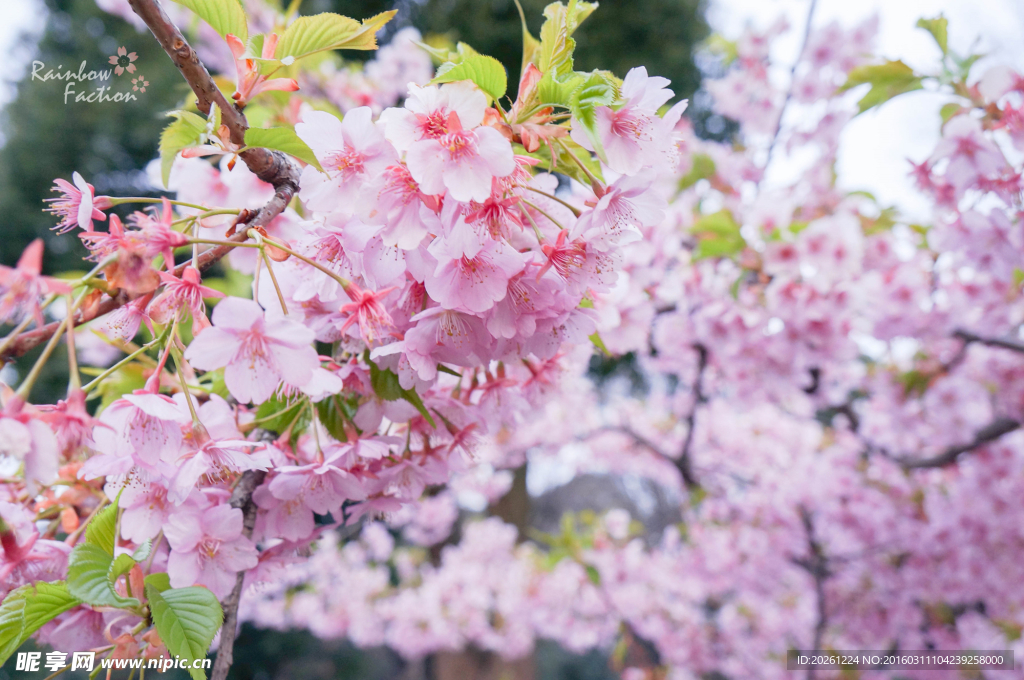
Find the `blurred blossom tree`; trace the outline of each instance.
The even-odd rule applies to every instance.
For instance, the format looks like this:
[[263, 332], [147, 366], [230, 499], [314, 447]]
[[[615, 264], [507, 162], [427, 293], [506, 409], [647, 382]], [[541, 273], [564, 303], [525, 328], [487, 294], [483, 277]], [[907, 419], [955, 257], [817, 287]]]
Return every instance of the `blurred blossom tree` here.
[[[717, 112], [735, 124], [725, 143], [699, 137], [667, 80], [639, 65], [623, 73], [583, 69], [574, 38], [598, 7], [578, 0], [548, 4], [540, 28], [525, 29], [519, 77], [467, 42], [426, 47], [408, 24], [378, 51], [375, 36], [396, 18], [393, 10], [356, 19], [225, 0], [103, 0], [106, 9], [147, 26], [192, 90], [166, 120], [148, 175], [174, 198], [105, 193], [77, 171], [57, 179], [48, 210], [56, 237], [86, 248], [88, 272], [44, 275], [42, 237], [0, 269], [0, 359], [20, 369], [17, 392], [0, 385], [0, 663], [30, 641], [63, 650], [97, 649], [110, 660], [178, 657], [201, 663], [219, 632], [212, 680], [229, 677], [241, 622], [281, 631], [302, 628], [327, 641], [318, 658], [275, 667], [280, 675], [333, 676], [366, 662], [348, 647], [375, 648], [373, 672], [410, 679], [528, 679], [563, 673], [628, 680], [789, 678], [788, 650], [1021, 650], [1024, 620], [1024, 301], [1024, 76], [1003, 65], [972, 73], [978, 57], [950, 50], [944, 17], [920, 20], [942, 55], [926, 72], [873, 56], [877, 21], [809, 28], [787, 83], [769, 79], [771, 46], [784, 24], [711, 43], [721, 76], [704, 84]], [[868, 193], [839, 188], [835, 168], [841, 134], [855, 116], [925, 88], [942, 98], [937, 147], [907, 168], [934, 208], [928, 224], [913, 223]], [[39, 400], [43, 372], [56, 362], [69, 372], [63, 400]], [[804, 166], [786, 185], [763, 185], [768, 166], [783, 152]], [[906, 671], [868, 667], [862, 678], [896, 680]], [[338, 50], [374, 52], [361, 65], [341, 60]], [[234, 666], [236, 677], [252, 670], [253, 656]], [[265, 647], [299, 648], [286, 636]], [[960, 664], [934, 677], [961, 678]]]

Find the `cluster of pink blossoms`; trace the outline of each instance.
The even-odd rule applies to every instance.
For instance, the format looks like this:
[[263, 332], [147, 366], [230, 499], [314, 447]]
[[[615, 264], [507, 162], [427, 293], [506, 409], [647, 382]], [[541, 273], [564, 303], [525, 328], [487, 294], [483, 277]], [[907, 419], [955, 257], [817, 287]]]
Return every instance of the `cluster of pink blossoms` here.
[[[409, 539], [427, 545], [446, 536], [459, 513], [451, 494], [424, 494], [464, 472], [463, 490], [494, 500], [509, 488], [506, 480], [490, 466], [471, 480], [494, 438], [505, 437], [556, 391], [566, 356], [586, 353], [596, 328], [594, 305], [615, 285], [624, 247], [664, 220], [667, 203], [653, 187], [657, 175], [677, 163], [675, 129], [685, 102], [662, 117], [657, 110], [673, 96], [667, 81], [638, 68], [628, 73], [615, 104], [597, 107], [598, 133], [609, 160], [606, 183], [589, 155], [594, 141], [568, 125], [532, 118], [533, 130], [593, 178], [588, 188], [575, 183], [568, 192], [522, 145], [521, 130], [471, 81], [409, 86], [402, 108], [351, 107], [342, 118], [305, 104], [282, 111], [319, 162], [302, 169], [297, 201], [263, 227], [246, 224], [276, 193], [240, 162], [222, 129], [217, 144], [198, 145], [173, 160], [169, 184], [176, 197], [122, 219], [109, 208], [135, 199], [99, 196], [76, 172], [74, 185], [58, 180], [50, 210], [60, 218], [59, 233], [76, 232], [96, 269], [69, 285], [40, 276], [41, 242], [33, 245], [16, 267], [0, 267], [0, 322], [22, 323], [4, 342], [4, 352], [46, 329], [41, 311], [59, 297], [68, 303], [53, 340], [67, 332], [72, 375], [67, 399], [51, 407], [28, 404], [36, 370], [3, 403], [0, 454], [23, 475], [2, 485], [3, 592], [68, 573], [69, 554], [104, 501], [117, 503], [116, 553], [148, 555], [118, 587], [120, 595], [146, 573], [168, 572], [170, 587], [206, 586], [218, 599], [228, 596], [240, 571], [251, 589], [275, 580], [317, 541], [329, 541], [335, 528], [376, 516], [406, 517]], [[112, 641], [121, 655], [139, 651], [138, 613], [111, 612], [81, 604], [42, 627], [36, 638], [63, 650], [98, 648]], [[129, 355], [83, 387], [74, 356], [98, 335]], [[226, 279], [203, 280], [204, 259], [218, 248], [234, 247], [224, 262], [253, 277], [251, 293]], [[255, 528], [247, 528], [232, 491], [250, 474], [257, 473]], [[409, 36], [404, 35], [381, 79], [407, 73]], [[239, 66], [239, 102], [258, 96], [261, 76]], [[540, 75], [534, 68], [519, 95], [534, 96]], [[242, 43], [227, 36], [239, 64], [246, 61]], [[72, 332], [67, 319], [94, 320]], [[223, 154], [219, 167], [197, 156]], [[244, 231], [250, 242], [223, 240]], [[86, 403], [103, 394], [98, 409]]]
[[[769, 34], [746, 34], [735, 46], [739, 57], [724, 80], [708, 84], [722, 110], [742, 123], [742, 145], [705, 142], [682, 130], [682, 164], [676, 176], [657, 175], [645, 196], [663, 195], [658, 221], [638, 219], [613, 288], [594, 302], [597, 332], [611, 354], [634, 354], [645, 390], [612, 381], [599, 386], [586, 379], [587, 351], [565, 355], [558, 399], [548, 400], [518, 427], [493, 439], [486, 462], [500, 472], [459, 471], [435, 502], [461, 506], [462, 521], [422, 505], [421, 517], [388, 517], [392, 533], [368, 524], [359, 540], [323, 542], [311, 560], [288, 568], [284, 581], [247, 606], [248, 616], [263, 626], [308, 628], [325, 637], [346, 636], [361, 646], [387, 644], [409, 658], [475, 647], [511, 659], [528, 654], [537, 638], [553, 639], [570, 650], [616, 649], [626, 678], [790, 677], [783, 660], [788, 649], [1009, 650], [1022, 654], [1024, 595], [1021, 590], [1024, 435], [1024, 345], [1018, 335], [1024, 320], [1021, 139], [1024, 78], [1001, 66], [956, 86], [933, 155], [907, 166], [935, 207], [928, 226], [917, 226], [865, 194], [840, 191], [833, 170], [841, 134], [864, 91], [835, 92], [852, 70], [869, 67], [875, 20], [846, 32], [834, 25], [813, 32], [796, 69], [790, 106], [807, 106], [798, 128], [786, 126], [771, 140], [787, 96], [767, 79]], [[678, 523], [643, 537], [622, 508], [583, 522], [561, 541], [516, 543], [515, 527], [477, 513], [506, 492], [508, 470], [525, 464], [538, 478], [612, 474], [632, 481], [633, 519], [649, 525], [659, 512], [675, 511]], [[791, 185], [762, 189], [765, 151], [770, 144], [810, 163]], [[862, 672], [864, 678], [960, 677], [960, 670]], [[442, 545], [449, 530], [460, 538], [433, 557], [417, 546]], [[338, 582], [354, 585], [344, 597], [331, 594]]]

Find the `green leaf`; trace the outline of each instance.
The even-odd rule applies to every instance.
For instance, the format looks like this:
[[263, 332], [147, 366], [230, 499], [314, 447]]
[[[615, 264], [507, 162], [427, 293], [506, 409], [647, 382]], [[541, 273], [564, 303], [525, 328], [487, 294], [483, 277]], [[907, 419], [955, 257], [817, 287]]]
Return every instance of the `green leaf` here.
[[586, 574], [593, 585], [599, 586], [601, 582], [600, 572], [593, 565], [587, 564], [585, 567]]
[[332, 437], [341, 442], [347, 442], [348, 438], [345, 429], [346, 423], [351, 424], [358, 408], [358, 395], [353, 395], [347, 398], [340, 393], [329, 397], [315, 404], [319, 420], [324, 426]]
[[2, 665], [21, 644], [24, 625], [26, 602], [24, 594], [32, 589], [32, 585], [26, 585], [8, 593], [0, 606], [0, 665]]
[[556, 76], [565, 76], [573, 70], [573, 57], [575, 42], [571, 37], [581, 22], [587, 18], [597, 7], [597, 3], [581, 2], [570, 0], [567, 6], [559, 2], [549, 4], [544, 11], [545, 20], [540, 33], [540, 45], [537, 66], [544, 73], [551, 71]]
[[916, 24], [916, 26], [927, 31], [932, 35], [943, 54], [944, 55], [948, 54], [948, 20], [941, 13], [936, 19], [930, 19], [920, 18]]
[[245, 43], [248, 36], [246, 14], [241, 0], [173, 0], [191, 10], [210, 25], [218, 34], [225, 38], [229, 34], [233, 34]]
[[470, 80], [494, 100], [498, 100], [505, 94], [507, 87], [507, 76], [503, 65], [497, 60], [491, 57], [474, 53], [464, 54], [460, 63], [449, 62], [440, 66], [435, 77], [430, 84], [446, 83], [466, 80]]
[[304, 421], [308, 422], [308, 415], [298, 416], [309, 402], [308, 398], [303, 396], [291, 399], [282, 399], [275, 396], [259, 405], [256, 414], [256, 419], [261, 428], [280, 434], [284, 432], [291, 423], [298, 417], [299, 421], [292, 430], [300, 432], [304, 429]]
[[912, 68], [901, 61], [887, 61], [882, 64], [862, 66], [854, 69], [849, 73], [847, 81], [838, 91], [843, 92], [863, 84], [871, 84], [870, 89], [859, 102], [860, 113], [879, 105], [900, 94], [922, 88], [922, 78], [915, 74]]
[[68, 572], [68, 589], [73, 596], [88, 604], [98, 606], [111, 606], [121, 608], [140, 606], [139, 600], [133, 597], [129, 598], [122, 597], [115, 592], [109, 575], [112, 570], [114, 559], [99, 546], [89, 543], [77, 545], [69, 557]]
[[540, 103], [560, 106], [568, 108], [572, 101], [573, 94], [584, 82], [584, 76], [574, 73], [563, 80], [556, 80], [550, 71], [543, 75], [537, 86], [537, 99]]
[[38, 582], [21, 587], [8, 593], [0, 606], [0, 667], [34, 633], [48, 622], [79, 604], [78, 600], [69, 594], [66, 584], [60, 581], [53, 582]]
[[550, 172], [556, 172], [566, 175], [575, 179], [585, 186], [590, 186], [591, 180], [562, 145], [568, 147], [580, 162], [598, 179], [603, 179], [600, 163], [593, 158], [590, 152], [575, 142], [569, 137], [564, 137], [559, 139], [552, 145], [555, 153], [552, 159], [551, 148], [543, 143], [536, 152], [528, 153], [519, 144], [514, 147], [516, 153], [533, 157], [542, 161], [542, 167]]
[[375, 363], [370, 361], [371, 385], [378, 397], [387, 401], [394, 401], [402, 398], [402, 388], [397, 375], [389, 369], [380, 369]]
[[161, 161], [161, 174], [164, 187], [167, 188], [172, 165], [177, 155], [182, 149], [201, 144], [207, 129], [207, 120], [194, 113], [182, 110], [166, 114], [175, 119], [162, 131], [159, 146]]
[[437, 427], [436, 423], [426, 408], [421, 398], [415, 390], [416, 389], [402, 389], [402, 398], [404, 399], [414, 406], [420, 414], [433, 428]]
[[375, 50], [377, 46], [375, 34], [397, 13], [393, 10], [379, 14], [361, 22], [338, 14], [328, 13], [299, 17], [286, 29], [277, 46], [275, 53], [275, 58], [289, 64], [288, 58], [297, 59], [322, 51], [338, 49]]
[[113, 587], [119, 577], [129, 572], [138, 562], [131, 555], [125, 554], [121, 554], [114, 559], [110, 566], [108, 573], [108, 579]]
[[102, 510], [93, 517], [86, 528], [85, 542], [99, 547], [113, 558], [116, 536], [115, 537], [118, 513], [118, 502], [116, 501]]
[[589, 339], [594, 346], [601, 351], [604, 355], [608, 356], [612, 356], [611, 352], [610, 352], [605, 344], [599, 334], [595, 332], [595, 333], [589, 336]]
[[692, 157], [692, 166], [689, 172], [679, 180], [678, 187], [680, 192], [692, 186], [701, 180], [713, 177], [716, 171], [716, 167], [712, 158], [705, 154], [694, 154]]
[[539, 60], [541, 44], [540, 41], [531, 34], [526, 23], [525, 14], [519, 0], [514, 0], [521, 19], [523, 42], [523, 53], [521, 69], [521, 75], [526, 72], [528, 65], [532, 63], [536, 65]]
[[279, 127], [266, 129], [256, 128], [249, 128], [245, 133], [245, 146], [267, 148], [281, 151], [297, 158], [323, 172], [321, 165], [310, 148], [295, 132], [292, 128]]
[[569, 108], [573, 115], [574, 124], [578, 123], [583, 127], [597, 154], [602, 160], [607, 161], [600, 136], [597, 128], [596, 109], [600, 106], [610, 105], [616, 97], [616, 88], [598, 70], [588, 75], [581, 85], [572, 92]]
[[152, 586], [158, 593], [170, 589], [169, 574], [160, 572], [156, 573], [151, 573], [144, 578], [144, 582], [147, 590], [147, 599], [148, 597], [148, 591]]
[[[194, 661], [205, 658], [213, 638], [223, 623], [223, 613], [219, 603], [211, 591], [204, 587], [196, 586], [161, 591], [147, 584], [146, 595], [149, 601], [153, 620], [161, 639], [170, 653], [188, 661], [190, 667]], [[204, 670], [189, 668], [190, 675], [195, 680], [205, 680]]]
[[732, 256], [743, 250], [746, 245], [745, 241], [740, 232], [740, 225], [736, 223], [731, 213], [727, 209], [715, 213], [703, 216], [697, 220], [691, 230], [699, 239], [698, 246], [694, 254], [695, 260], [713, 257]]
[[24, 626], [22, 633], [22, 643], [44, 625], [61, 614], [80, 604], [79, 600], [70, 594], [67, 584], [61, 580], [52, 582], [37, 582], [25, 593]]

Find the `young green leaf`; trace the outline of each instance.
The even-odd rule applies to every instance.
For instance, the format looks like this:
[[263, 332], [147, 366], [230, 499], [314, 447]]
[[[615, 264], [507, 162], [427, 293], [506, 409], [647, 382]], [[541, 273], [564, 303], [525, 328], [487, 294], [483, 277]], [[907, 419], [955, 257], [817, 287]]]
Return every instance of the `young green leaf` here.
[[116, 500], [113, 504], [108, 506], [95, 515], [89, 523], [86, 529], [85, 542], [99, 547], [112, 557], [116, 541], [115, 535], [118, 515], [118, 504]]
[[284, 32], [275, 50], [275, 58], [287, 63], [290, 56], [294, 60], [322, 51], [338, 49], [373, 50], [377, 48], [375, 35], [397, 12], [393, 10], [376, 15], [361, 22], [333, 13], [324, 13], [316, 15], [299, 17]]
[[245, 43], [248, 36], [245, 10], [241, 0], [173, 0], [192, 11], [205, 21], [222, 37], [233, 34]]
[[352, 422], [358, 407], [358, 397], [354, 396], [346, 399], [343, 395], [339, 394], [329, 397], [315, 404], [319, 420], [324, 426], [332, 437], [341, 442], [348, 442], [348, 437], [345, 430], [346, 423], [355, 426]]
[[130, 555], [126, 554], [121, 554], [115, 558], [112, 562], [108, 572], [108, 579], [113, 587], [119, 577], [129, 572], [138, 562]]
[[140, 606], [139, 600], [133, 597], [129, 598], [122, 597], [114, 590], [110, 576], [114, 561], [113, 557], [97, 545], [89, 543], [77, 545], [69, 557], [67, 582], [70, 594], [85, 603], [97, 606], [109, 606], [121, 608]]
[[549, 4], [544, 11], [545, 20], [540, 33], [540, 43], [537, 67], [543, 72], [551, 72], [557, 77], [565, 76], [573, 70], [573, 57], [575, 42], [571, 37], [581, 22], [587, 18], [597, 7], [597, 3], [581, 2], [570, 0], [567, 6], [559, 2]]
[[541, 46], [540, 41], [531, 34], [526, 23], [525, 14], [519, 0], [514, 0], [521, 19], [523, 42], [523, 53], [521, 69], [521, 74], [526, 72], [528, 65], [532, 63], [536, 65], [539, 60]]
[[20, 645], [24, 628], [24, 615], [26, 604], [25, 593], [31, 589], [31, 585], [26, 585], [8, 593], [0, 606], [0, 664], [1, 666]]
[[537, 87], [537, 100], [544, 104], [555, 105], [569, 108], [573, 94], [584, 82], [584, 76], [577, 73], [572, 74], [561, 80], [556, 79], [549, 70], [540, 80]]
[[200, 144], [202, 136], [206, 133], [207, 121], [200, 116], [184, 110], [171, 112], [167, 115], [175, 119], [162, 131], [159, 146], [161, 161], [161, 175], [164, 188], [168, 186], [170, 172], [174, 161], [178, 153], [183, 149]]
[[310, 148], [295, 132], [292, 128], [279, 127], [266, 129], [258, 128], [249, 128], [245, 133], [245, 145], [252, 147], [259, 147], [278, 150], [295, 157], [323, 172], [321, 165]]
[[380, 369], [374, 362], [370, 362], [371, 382], [371, 386], [378, 397], [387, 401], [394, 401], [402, 398], [402, 388], [397, 375], [389, 369]]
[[436, 77], [430, 82], [434, 84], [470, 80], [494, 100], [498, 100], [505, 94], [507, 87], [507, 76], [503, 65], [493, 57], [472, 53], [462, 54], [462, 61], [456, 64], [451, 62], [442, 65], [438, 70]]
[[740, 232], [740, 226], [727, 209], [719, 212], [704, 216], [697, 220], [691, 230], [699, 239], [697, 250], [694, 255], [694, 259], [703, 259], [709, 257], [716, 257], [731, 256], [741, 251], [747, 245]]
[[580, 86], [575, 89], [572, 93], [569, 107], [574, 119], [574, 124], [580, 123], [597, 154], [602, 160], [606, 161], [603, 145], [597, 127], [597, 116], [596, 111], [598, 107], [610, 105], [615, 99], [617, 94], [615, 85], [610, 82], [600, 73], [596, 71], [587, 76]]
[[67, 584], [61, 580], [52, 582], [38, 582], [34, 584], [25, 592], [24, 627], [22, 633], [22, 643], [44, 625], [61, 614], [80, 604], [79, 600], [70, 594]]
[[170, 589], [169, 574], [162, 572], [152, 573], [143, 578], [147, 591], [151, 587], [160, 592]]
[[931, 19], [920, 18], [917, 23], [916, 26], [927, 31], [933, 36], [943, 55], [948, 54], [948, 21], [941, 13], [937, 18]]
[[415, 390], [416, 389], [402, 389], [402, 398], [404, 399], [414, 406], [420, 414], [432, 427], [436, 428], [436, 423], [426, 408], [421, 398]]
[[[170, 653], [188, 661], [191, 667], [193, 661], [205, 658], [213, 638], [223, 623], [223, 613], [219, 603], [211, 591], [204, 587], [196, 586], [161, 591], [147, 583], [146, 590], [154, 623], [161, 638]], [[190, 675], [195, 680], [205, 680], [204, 670], [190, 668]]]
[[922, 78], [914, 73], [913, 69], [901, 61], [887, 61], [882, 64], [862, 66], [854, 69], [849, 73], [847, 81], [838, 91], [843, 92], [860, 85], [867, 84], [871, 85], [870, 89], [859, 102], [860, 113], [879, 105], [900, 94], [922, 88]]

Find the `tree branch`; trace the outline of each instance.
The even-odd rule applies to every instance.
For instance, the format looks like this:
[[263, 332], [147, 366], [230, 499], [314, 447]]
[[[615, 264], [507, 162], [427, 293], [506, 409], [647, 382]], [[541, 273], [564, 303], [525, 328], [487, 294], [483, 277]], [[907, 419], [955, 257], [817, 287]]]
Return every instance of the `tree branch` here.
[[1008, 418], [999, 418], [978, 431], [970, 442], [951, 446], [935, 456], [923, 459], [915, 459], [905, 456], [889, 456], [905, 469], [916, 469], [942, 467], [956, 462], [959, 456], [987, 443], [997, 440], [1004, 435], [1021, 428], [1021, 422]]
[[954, 336], [961, 339], [967, 344], [974, 343], [982, 344], [987, 346], [1000, 348], [1022, 353], [1024, 353], [1024, 343], [1011, 339], [990, 338], [977, 335], [961, 329], [954, 332]]
[[[805, 557], [792, 558], [793, 562], [807, 571], [811, 576], [814, 582], [817, 611], [817, 615], [813, 637], [813, 654], [821, 651], [828, 622], [825, 583], [832, 575], [828, 559], [822, 546], [816, 536], [812, 514], [804, 507], [800, 506], [799, 510], [801, 521], [806, 532], [808, 553]], [[815, 680], [815, 670], [812, 665], [808, 670], [807, 676], [808, 680]]]
[[708, 365], [709, 354], [707, 348], [702, 344], [692, 345], [698, 354], [698, 362], [697, 371], [691, 391], [693, 403], [686, 419], [687, 430], [680, 455], [676, 461], [676, 466], [688, 488], [699, 488], [700, 484], [693, 470], [691, 454], [695, 434], [696, 416], [698, 408], [707, 399], [703, 393], [703, 377]]
[[[198, 108], [207, 116], [215, 103], [222, 112], [221, 120], [229, 130], [231, 141], [239, 146], [244, 145], [244, 135], [248, 125], [244, 114], [223, 95], [198, 57], [166, 14], [157, 0], [129, 0], [132, 10], [142, 18], [180, 71], [196, 95]], [[298, 191], [300, 172], [297, 166], [283, 153], [260, 148], [248, 148], [238, 155], [257, 177], [273, 186], [276, 192], [269, 202], [254, 213], [243, 213], [240, 220], [250, 227], [265, 227], [278, 215], [285, 210]], [[0, 363], [5, 363], [22, 356], [49, 339], [60, 326], [60, 322], [54, 322], [20, 335], [0, 356]], [[73, 321], [73, 326], [79, 326], [125, 305], [130, 300], [124, 294], [104, 300], [88, 309], [83, 309]], [[204, 271], [225, 256], [233, 247], [218, 246], [201, 253], [198, 263], [200, 270]], [[248, 239], [244, 229], [227, 239], [240, 243]], [[177, 266], [175, 272], [179, 277], [188, 263]]]
[[[225, 680], [233, 661], [233, 648], [238, 628], [238, 609], [244, 582], [245, 571], [239, 571], [236, 576], [236, 582], [230, 594], [221, 605], [224, 612], [224, 617], [216, 659], [211, 674], [211, 680]], [[232, 507], [241, 509], [243, 513], [243, 535], [247, 538], [251, 538], [256, 519], [257, 507], [252, 499], [253, 492], [265, 480], [266, 472], [261, 470], [247, 470], [240, 478], [233, 491], [230, 501]]]

